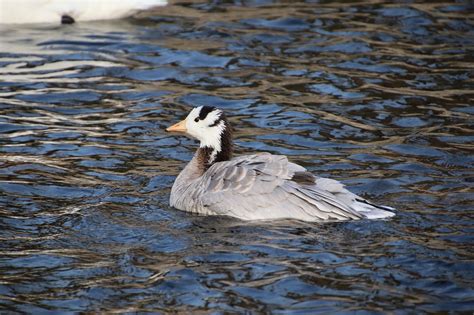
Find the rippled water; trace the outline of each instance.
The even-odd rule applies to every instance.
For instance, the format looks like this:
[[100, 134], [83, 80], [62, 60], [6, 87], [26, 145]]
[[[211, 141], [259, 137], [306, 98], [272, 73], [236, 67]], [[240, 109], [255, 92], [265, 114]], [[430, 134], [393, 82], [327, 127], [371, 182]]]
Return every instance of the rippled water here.
[[[1, 28], [0, 84], [0, 309], [7, 312], [102, 311], [167, 311], [308, 313], [363, 310], [376, 312], [392, 310], [438, 312], [474, 310], [473, 130], [474, 62], [474, 9], [467, 2], [424, 4], [274, 2], [256, 1], [181, 2], [130, 20], [86, 23], [64, 26], [32, 25]], [[286, 155], [320, 175], [342, 180], [356, 193], [399, 209], [394, 220], [322, 224], [296, 222], [248, 223], [229, 218], [193, 216], [168, 207], [171, 183], [197, 146], [193, 140], [164, 133], [164, 128], [182, 118], [192, 106], [205, 104], [225, 108], [237, 131], [237, 153], [264, 151]]]

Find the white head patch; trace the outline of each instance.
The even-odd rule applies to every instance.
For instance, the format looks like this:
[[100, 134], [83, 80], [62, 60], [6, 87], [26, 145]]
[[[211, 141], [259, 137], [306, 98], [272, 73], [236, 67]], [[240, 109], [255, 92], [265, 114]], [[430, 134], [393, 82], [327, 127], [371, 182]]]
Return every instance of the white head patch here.
[[[214, 149], [212, 160], [217, 152], [221, 151], [221, 135], [225, 128], [225, 121], [221, 119], [222, 111], [216, 108], [211, 109], [210, 107], [199, 106], [193, 109], [186, 118], [186, 125], [187, 133], [200, 141], [200, 147], [210, 147]], [[207, 115], [203, 115], [206, 113], [207, 111]]]

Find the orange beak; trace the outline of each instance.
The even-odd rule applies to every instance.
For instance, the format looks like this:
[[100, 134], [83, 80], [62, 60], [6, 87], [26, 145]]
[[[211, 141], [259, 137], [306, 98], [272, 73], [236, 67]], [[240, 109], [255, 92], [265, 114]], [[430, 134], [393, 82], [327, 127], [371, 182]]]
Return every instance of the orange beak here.
[[166, 127], [166, 131], [171, 132], [185, 132], [187, 131], [186, 126], [186, 120], [183, 120], [179, 122], [167, 128]]

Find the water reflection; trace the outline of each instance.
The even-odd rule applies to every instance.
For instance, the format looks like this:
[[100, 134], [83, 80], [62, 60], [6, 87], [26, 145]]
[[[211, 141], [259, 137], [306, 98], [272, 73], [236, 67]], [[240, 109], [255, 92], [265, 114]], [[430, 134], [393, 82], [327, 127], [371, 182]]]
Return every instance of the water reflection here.
[[[0, 308], [6, 312], [91, 311], [168, 311], [308, 313], [343, 311], [419, 310], [428, 312], [471, 311], [474, 307], [472, 248], [473, 163], [472, 150], [472, 56], [473, 44], [472, 6], [467, 3], [402, 4], [366, 3], [276, 3], [269, 1], [244, 2], [179, 2], [136, 19], [57, 26], [2, 26], [0, 69]], [[232, 219], [191, 216], [168, 207], [169, 190], [176, 175], [193, 153], [195, 141], [163, 133], [164, 127], [184, 116], [190, 107], [204, 104], [225, 108], [236, 129], [238, 153], [262, 151], [284, 154], [316, 173], [344, 181], [355, 192], [400, 209], [395, 220], [314, 225], [300, 222], [244, 223]]]

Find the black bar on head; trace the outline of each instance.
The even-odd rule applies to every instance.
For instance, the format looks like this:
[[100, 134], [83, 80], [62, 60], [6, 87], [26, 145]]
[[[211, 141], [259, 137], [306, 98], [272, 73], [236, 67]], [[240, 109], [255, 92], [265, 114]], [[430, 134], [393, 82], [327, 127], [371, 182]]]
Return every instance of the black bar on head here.
[[210, 112], [211, 112], [217, 108], [210, 106], [203, 106], [200, 111], [199, 115], [199, 119], [202, 120], [204, 120]]

